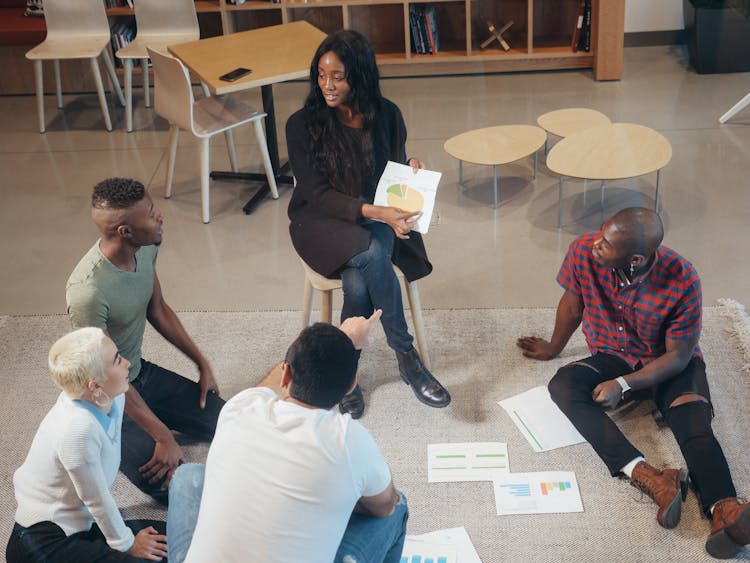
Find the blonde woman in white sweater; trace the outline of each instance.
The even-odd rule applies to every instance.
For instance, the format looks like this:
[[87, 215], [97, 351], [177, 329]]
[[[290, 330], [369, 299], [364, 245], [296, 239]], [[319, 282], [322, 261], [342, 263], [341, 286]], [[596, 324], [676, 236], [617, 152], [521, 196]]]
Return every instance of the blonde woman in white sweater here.
[[52, 347], [49, 354], [49, 367], [52, 379], [63, 390], [56, 403], [45, 417], [37, 431], [26, 459], [13, 478], [17, 503], [16, 520], [6, 551], [7, 563], [104, 562], [160, 561], [167, 555], [164, 523], [152, 521], [124, 521], [109, 490], [120, 465], [121, 431], [125, 392], [128, 388], [128, 360], [120, 356], [113, 341], [99, 328], [83, 328], [63, 336]]

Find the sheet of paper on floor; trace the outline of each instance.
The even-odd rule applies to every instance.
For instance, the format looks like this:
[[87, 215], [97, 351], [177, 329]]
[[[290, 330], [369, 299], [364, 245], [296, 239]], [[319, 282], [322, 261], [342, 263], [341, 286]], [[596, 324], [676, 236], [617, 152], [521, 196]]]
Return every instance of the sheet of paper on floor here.
[[406, 535], [404, 546], [402, 553], [400, 563], [459, 563], [457, 559], [457, 551], [455, 546], [429, 538], [417, 538]]
[[464, 527], [448, 528], [418, 535], [407, 536], [407, 538], [429, 540], [433, 540], [442, 544], [455, 546], [457, 556], [456, 563], [482, 563], [468, 533]]
[[546, 472], [495, 474], [493, 481], [493, 487], [495, 495], [497, 514], [499, 515], [583, 512], [583, 507], [574, 471], [548, 471]]
[[468, 443], [452, 443], [428, 444], [428, 482], [492, 481], [492, 474], [498, 471], [503, 472], [509, 472], [507, 444], [498, 442], [470, 442]]
[[538, 386], [527, 391], [503, 400], [498, 403], [508, 414], [519, 430], [535, 451], [541, 452], [585, 442], [584, 439], [552, 400], [546, 386]]

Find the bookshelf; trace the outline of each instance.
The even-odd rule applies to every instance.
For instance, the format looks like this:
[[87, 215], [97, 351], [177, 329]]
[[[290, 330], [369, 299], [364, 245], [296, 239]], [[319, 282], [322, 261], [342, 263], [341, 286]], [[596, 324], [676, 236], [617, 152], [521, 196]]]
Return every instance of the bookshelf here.
[[[591, 48], [589, 52], [572, 52], [571, 43], [579, 0], [433, 0], [429, 2], [413, 2], [409, 0], [282, 0], [275, 2], [251, 0], [239, 5], [232, 4], [225, 0], [218, 0], [218, 9], [221, 15], [223, 34], [304, 19], [328, 34], [343, 27], [357, 30], [365, 34], [373, 44], [383, 76], [457, 74], [508, 71], [592, 68], [596, 80], [612, 80], [621, 78], [624, 26], [624, 0], [592, 0]], [[412, 51], [410, 36], [409, 6], [416, 3], [434, 5], [441, 49], [436, 54], [418, 54]], [[499, 27], [511, 20], [515, 23], [503, 36], [512, 48], [508, 51], [501, 50], [496, 41], [483, 50], [480, 44], [491, 35], [486, 26], [488, 21]]]

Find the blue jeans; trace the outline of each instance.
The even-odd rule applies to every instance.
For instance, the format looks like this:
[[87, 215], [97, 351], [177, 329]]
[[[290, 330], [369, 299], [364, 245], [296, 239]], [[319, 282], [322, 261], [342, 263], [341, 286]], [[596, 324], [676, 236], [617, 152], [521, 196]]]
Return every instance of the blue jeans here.
[[354, 316], [368, 317], [376, 309], [383, 309], [381, 321], [389, 346], [397, 352], [407, 352], [413, 347], [413, 337], [409, 334], [404, 314], [400, 284], [391, 262], [395, 235], [392, 228], [382, 222], [368, 221], [361, 225], [372, 234], [369, 248], [351, 258], [346, 264], [341, 274], [344, 300], [341, 315], [341, 321]]
[[[399, 563], [406, 533], [406, 525], [408, 517], [408, 509], [405, 496], [399, 492], [400, 499], [392, 515], [382, 518], [374, 518], [352, 513], [335, 558], [334, 563]], [[200, 464], [184, 464], [177, 469], [170, 483], [169, 490], [169, 509], [167, 519], [168, 557], [170, 563], [182, 563], [188, 551], [197, 522], [203, 486], [205, 466]]]
[[[200, 389], [197, 383], [155, 364], [143, 360], [140, 374], [130, 383], [154, 414], [171, 430], [175, 430], [193, 438], [208, 441], [212, 440], [216, 429], [217, 418], [225, 402], [214, 393], [208, 392], [205, 409], [201, 409], [199, 405]], [[167, 490], [161, 488], [162, 482], [151, 484], [140, 473], [139, 468], [150, 460], [153, 455], [155, 443], [151, 436], [126, 414], [123, 418], [122, 431], [121, 462], [120, 469], [127, 478], [140, 489], [162, 504], [167, 503]]]

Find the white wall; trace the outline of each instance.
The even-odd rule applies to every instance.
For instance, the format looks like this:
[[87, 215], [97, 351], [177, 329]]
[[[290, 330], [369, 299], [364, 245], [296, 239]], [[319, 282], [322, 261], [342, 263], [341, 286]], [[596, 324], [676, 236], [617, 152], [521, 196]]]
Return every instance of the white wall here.
[[625, 0], [625, 32], [641, 32], [675, 30], [684, 29], [683, 12], [683, 0]]

